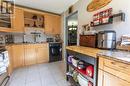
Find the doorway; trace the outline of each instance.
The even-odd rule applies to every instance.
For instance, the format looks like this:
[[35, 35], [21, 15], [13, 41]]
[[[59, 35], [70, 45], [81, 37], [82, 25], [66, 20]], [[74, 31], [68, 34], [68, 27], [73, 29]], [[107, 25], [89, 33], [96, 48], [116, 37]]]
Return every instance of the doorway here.
[[77, 11], [73, 13], [66, 18], [66, 45], [68, 46], [77, 45], [77, 38], [78, 24], [78, 11]]

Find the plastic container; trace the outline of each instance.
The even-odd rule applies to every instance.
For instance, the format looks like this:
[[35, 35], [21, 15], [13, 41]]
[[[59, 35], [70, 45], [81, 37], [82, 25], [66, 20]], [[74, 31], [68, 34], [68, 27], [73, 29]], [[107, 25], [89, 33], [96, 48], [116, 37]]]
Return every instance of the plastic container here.
[[78, 64], [79, 60], [78, 59], [73, 57], [72, 60], [72, 64], [76, 67], [78, 67]]
[[68, 62], [71, 63], [72, 63], [72, 61], [73, 55], [69, 55], [71, 56], [68, 56]]
[[80, 74], [78, 76], [78, 81], [80, 85], [81, 86], [88, 86], [88, 80], [85, 78]]

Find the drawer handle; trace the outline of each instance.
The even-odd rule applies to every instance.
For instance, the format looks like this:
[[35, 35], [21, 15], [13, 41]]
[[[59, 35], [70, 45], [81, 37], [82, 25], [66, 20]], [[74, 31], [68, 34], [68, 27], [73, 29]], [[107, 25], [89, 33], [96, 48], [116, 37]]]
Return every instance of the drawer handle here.
[[116, 65], [116, 63], [115, 62], [111, 62], [111, 64]]

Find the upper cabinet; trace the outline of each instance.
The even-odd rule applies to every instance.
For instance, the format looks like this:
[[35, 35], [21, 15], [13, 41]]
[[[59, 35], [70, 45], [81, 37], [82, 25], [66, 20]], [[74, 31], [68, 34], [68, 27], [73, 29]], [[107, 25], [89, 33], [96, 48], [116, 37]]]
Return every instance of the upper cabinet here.
[[26, 27], [30, 27], [28, 28], [32, 27], [35, 28], [39, 28], [44, 29], [44, 25], [45, 27], [44, 22], [44, 15], [36, 14], [37, 13], [26, 12], [25, 10], [24, 15], [24, 22], [25, 20], [24, 25]]
[[11, 19], [12, 15], [0, 14], [0, 31], [6, 32], [10, 32], [12, 29], [12, 23], [11, 25], [12, 20]]
[[40, 12], [40, 13], [37, 11], [27, 10], [23, 8], [17, 7], [15, 7], [14, 12], [14, 13], [7, 16], [8, 15], [1, 15], [0, 13], [0, 31], [7, 32], [13, 32], [24, 33], [26, 30], [26, 28], [32, 28], [36, 30], [36, 29], [38, 30], [42, 30], [47, 34], [60, 34], [61, 32], [61, 16], [55, 14]]
[[24, 18], [23, 20], [24, 16], [24, 11], [22, 9], [16, 8], [15, 7], [15, 11], [12, 18], [12, 22], [13, 32], [24, 32]]
[[45, 33], [48, 34], [60, 34], [61, 32], [61, 16], [57, 15], [50, 14], [46, 14], [45, 17]]

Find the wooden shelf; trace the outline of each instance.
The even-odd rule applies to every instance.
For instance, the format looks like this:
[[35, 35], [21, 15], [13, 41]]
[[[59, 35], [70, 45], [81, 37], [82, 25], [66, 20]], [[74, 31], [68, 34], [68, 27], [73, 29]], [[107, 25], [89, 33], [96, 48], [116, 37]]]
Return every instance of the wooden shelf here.
[[0, 18], [0, 22], [7, 23], [7, 24], [11, 24], [11, 22], [5, 20], [1, 20]]
[[25, 27], [32, 28], [44, 28], [45, 27], [44, 22], [44, 15], [41, 15], [29, 12], [24, 12], [24, 19]]
[[36, 20], [29, 18], [24, 18], [24, 19], [29, 21], [38, 22], [42, 23], [43, 21]]
[[25, 28], [34, 28], [43, 30], [45, 28], [41, 27], [37, 27], [25, 26]]
[[85, 78], [93, 83], [95, 81], [93, 79], [87, 76], [85, 71], [81, 70], [80, 70], [74, 66], [70, 63], [68, 62], [67, 64], [73, 68]]

